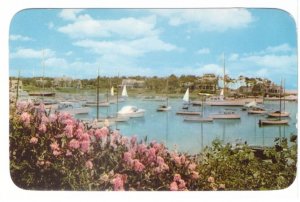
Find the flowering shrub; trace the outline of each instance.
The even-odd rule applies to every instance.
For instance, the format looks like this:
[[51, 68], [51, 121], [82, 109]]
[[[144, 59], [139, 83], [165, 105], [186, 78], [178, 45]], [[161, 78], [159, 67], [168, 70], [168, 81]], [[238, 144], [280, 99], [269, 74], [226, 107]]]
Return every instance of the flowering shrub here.
[[[201, 154], [193, 156], [168, 150], [164, 145], [155, 141], [148, 143], [142, 141], [138, 142], [136, 137], [124, 137], [118, 132], [106, 127], [98, 129], [89, 128], [81, 122], [76, 120], [66, 113], [58, 113], [50, 114], [46, 112], [43, 105], [36, 108], [30, 103], [19, 103], [16, 108], [11, 110], [10, 117], [10, 166], [11, 176], [16, 185], [24, 189], [67, 190], [113, 190], [117, 191], [128, 190], [169, 190], [173, 191], [196, 190], [203, 190], [246, 189], [247, 183], [241, 183], [249, 173], [244, 173], [239, 180], [234, 177], [234, 173], [246, 165], [235, 162], [245, 158], [246, 154], [251, 156], [251, 151], [246, 149], [243, 153], [236, 152], [227, 146], [226, 147], [216, 144]], [[289, 185], [295, 173], [287, 173], [281, 168], [283, 178], [277, 178], [281, 183], [276, 188], [285, 187]], [[260, 161], [255, 158], [255, 166], [251, 175], [261, 171], [259, 165]], [[293, 161], [291, 172], [295, 171], [296, 154], [288, 156]], [[284, 155], [276, 153], [279, 162]], [[275, 172], [279, 168], [265, 167]], [[274, 188], [273, 184], [263, 186]], [[249, 189], [259, 188], [260, 184], [255, 187]], [[234, 164], [227, 166], [227, 162]], [[257, 174], [261, 177], [265, 180], [263, 175]]]

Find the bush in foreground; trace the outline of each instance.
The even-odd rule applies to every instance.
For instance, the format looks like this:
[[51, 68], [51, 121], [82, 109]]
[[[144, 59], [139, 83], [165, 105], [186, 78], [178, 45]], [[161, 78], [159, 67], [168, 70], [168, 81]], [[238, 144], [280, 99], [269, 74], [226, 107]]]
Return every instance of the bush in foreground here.
[[275, 147], [265, 151], [265, 156], [273, 161], [258, 159], [246, 144], [237, 150], [230, 145], [222, 146], [219, 141], [214, 141], [213, 145], [198, 155], [193, 156], [168, 150], [163, 144], [154, 141], [150, 143], [142, 141], [138, 142], [136, 137], [124, 137], [117, 131], [113, 131], [106, 127], [99, 129], [91, 129], [73, 118], [69, 114], [63, 113], [47, 114], [43, 106], [36, 108], [29, 103], [19, 103], [17, 107], [11, 110], [10, 117], [10, 166], [11, 176], [16, 185], [24, 189], [65, 190], [171, 190], [175, 191], [194, 190], [226, 190], [278, 189], [284, 188], [291, 184], [295, 176], [296, 170], [296, 144], [289, 148], [286, 139], [280, 147], [280, 151]]

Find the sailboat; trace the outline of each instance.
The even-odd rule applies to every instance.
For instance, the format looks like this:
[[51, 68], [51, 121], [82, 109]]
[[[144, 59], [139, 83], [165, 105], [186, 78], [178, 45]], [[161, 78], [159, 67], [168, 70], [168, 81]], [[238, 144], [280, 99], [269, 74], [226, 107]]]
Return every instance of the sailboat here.
[[183, 97], [183, 104], [184, 104], [182, 108], [183, 110], [176, 112], [177, 115], [199, 115], [202, 113], [199, 111], [188, 111], [189, 105], [189, 89], [188, 87]]
[[[277, 111], [269, 113], [268, 114], [269, 117], [274, 118], [289, 117], [290, 114], [287, 112], [281, 110], [282, 106], [281, 101], [282, 103], [281, 99], [282, 101], [281, 96], [282, 98], [281, 94], [281, 90], [280, 92], [280, 96], [279, 94], [280, 100], [279, 99], [280, 104], [279, 111]], [[284, 107], [285, 105], [285, 99], [283, 101], [284, 103]], [[281, 83], [281, 88], [282, 86], [282, 81]]]
[[204, 103], [203, 105], [204, 99], [204, 95], [202, 98], [201, 109], [202, 109], [201, 114], [201, 116], [200, 117], [196, 116], [188, 116], [184, 118], [184, 121], [191, 122], [212, 122], [213, 120], [213, 118], [209, 117], [204, 117]]
[[[281, 107], [281, 90], [279, 95], [280, 99], [280, 102], [279, 111], [276, 111], [268, 114], [268, 117], [274, 118], [276, 119], [269, 119], [263, 120], [259, 120], [259, 124], [260, 126], [267, 125], [284, 125], [288, 124], [288, 120], [287, 119], [283, 119], [283, 120], [280, 118], [289, 117], [289, 113], [281, 110], [282, 105]], [[281, 82], [281, 87], [282, 85], [282, 80]]]
[[183, 105], [182, 109], [188, 109], [190, 101], [189, 98], [189, 89], [188, 87], [183, 97]]
[[[169, 106], [169, 103], [168, 96], [166, 96], [166, 104], [164, 105], [160, 105], [157, 109], [158, 112], [162, 112], [171, 110], [171, 106]], [[167, 79], [166, 92], [168, 92], [168, 81]]]

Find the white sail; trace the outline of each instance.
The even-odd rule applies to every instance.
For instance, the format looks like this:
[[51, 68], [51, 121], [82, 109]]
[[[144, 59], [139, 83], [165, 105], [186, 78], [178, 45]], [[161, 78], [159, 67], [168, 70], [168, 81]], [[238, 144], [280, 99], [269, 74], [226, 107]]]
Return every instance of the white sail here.
[[112, 87], [111, 90], [111, 96], [114, 96], [114, 87]]
[[128, 97], [127, 90], [126, 89], [126, 85], [124, 85], [122, 92], [122, 97]]
[[183, 101], [188, 102], [189, 102], [189, 89], [188, 87], [183, 97]]
[[220, 100], [224, 100], [224, 89], [222, 89], [220, 93]]
[[245, 103], [245, 107], [249, 107], [247, 108], [252, 107], [256, 107], [257, 105], [256, 101], [251, 101], [253, 102], [250, 102], [246, 104]]

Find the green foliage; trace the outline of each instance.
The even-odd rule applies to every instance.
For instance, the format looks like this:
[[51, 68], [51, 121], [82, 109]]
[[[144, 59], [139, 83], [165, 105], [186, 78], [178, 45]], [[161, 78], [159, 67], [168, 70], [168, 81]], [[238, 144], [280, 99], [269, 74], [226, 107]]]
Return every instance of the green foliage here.
[[275, 141], [275, 146], [262, 150], [256, 150], [246, 145], [241, 145], [238, 147], [234, 147], [230, 144], [222, 145], [220, 141], [216, 140], [213, 142], [212, 147], [207, 147], [200, 157], [201, 158], [199, 171], [202, 175], [207, 176], [211, 175], [220, 183], [224, 183], [227, 190], [270, 190], [283, 189], [292, 184], [296, 176], [297, 148], [297, 144], [293, 143], [289, 146], [286, 138], [281, 139], [277, 138]]

